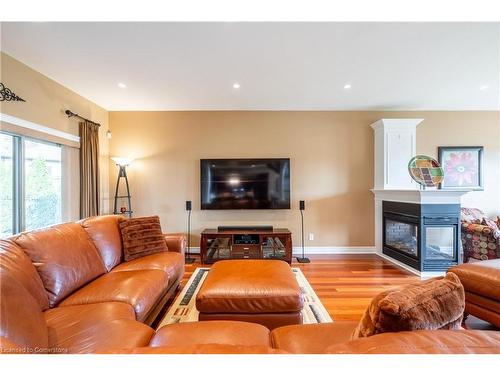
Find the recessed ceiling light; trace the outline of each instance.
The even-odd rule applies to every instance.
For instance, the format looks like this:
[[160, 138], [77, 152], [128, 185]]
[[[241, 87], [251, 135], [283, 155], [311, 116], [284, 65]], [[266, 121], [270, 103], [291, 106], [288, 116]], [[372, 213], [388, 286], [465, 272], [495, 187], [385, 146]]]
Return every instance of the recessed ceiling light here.
[[235, 83], [234, 83], [232, 87], [235, 89], [238, 89], [242, 86], [237, 82]]
[[487, 85], [481, 85], [479, 89], [483, 91], [488, 89], [490, 87]]
[[120, 82], [119, 84], [118, 82], [118, 87], [124, 89], [127, 87], [126, 84]]
[[352, 85], [351, 87], [351, 84], [345, 84], [343, 88], [347, 90], [350, 89], [351, 89]]

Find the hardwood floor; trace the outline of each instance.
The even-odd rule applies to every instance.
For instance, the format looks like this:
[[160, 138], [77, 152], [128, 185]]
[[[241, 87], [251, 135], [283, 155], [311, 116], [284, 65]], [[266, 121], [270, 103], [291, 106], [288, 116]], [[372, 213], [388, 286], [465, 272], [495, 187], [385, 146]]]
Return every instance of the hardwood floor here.
[[310, 256], [311, 263], [307, 264], [292, 263], [292, 266], [300, 268], [306, 277], [334, 321], [343, 320], [359, 320], [372, 298], [382, 291], [407, 283], [418, 280], [416, 276], [402, 269], [375, 255], [334, 255]]
[[[375, 255], [368, 254], [358, 255], [320, 255], [310, 256], [311, 264], [299, 264], [294, 260], [291, 266], [300, 268], [306, 277], [334, 321], [345, 320], [359, 320], [373, 297], [384, 290], [417, 280], [416, 276], [402, 269]], [[186, 271], [182, 284], [183, 287], [196, 267], [210, 267], [206, 265], [201, 265], [198, 261], [190, 265], [186, 265]]]
[[[359, 320], [373, 297], [384, 290], [418, 280], [418, 277], [403, 269], [375, 255], [367, 254], [357, 255], [318, 255], [310, 256], [311, 263], [305, 264], [298, 263], [293, 259], [292, 267], [297, 267], [301, 269], [325, 307], [334, 321], [347, 320]], [[500, 330], [490, 324], [470, 315], [464, 325], [468, 329]], [[197, 267], [209, 267], [209, 265], [202, 265], [199, 261], [199, 256], [195, 256], [196, 262], [185, 267], [185, 274], [180, 287], [184, 287], [187, 281]]]

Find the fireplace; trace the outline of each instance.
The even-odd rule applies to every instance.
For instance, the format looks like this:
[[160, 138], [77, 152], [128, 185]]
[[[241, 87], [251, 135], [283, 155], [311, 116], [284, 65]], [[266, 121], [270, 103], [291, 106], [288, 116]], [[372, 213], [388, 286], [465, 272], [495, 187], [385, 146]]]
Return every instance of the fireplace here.
[[419, 271], [436, 272], [446, 271], [450, 267], [459, 263], [460, 209], [460, 204], [423, 204], [388, 201], [382, 201], [383, 221], [383, 253]]

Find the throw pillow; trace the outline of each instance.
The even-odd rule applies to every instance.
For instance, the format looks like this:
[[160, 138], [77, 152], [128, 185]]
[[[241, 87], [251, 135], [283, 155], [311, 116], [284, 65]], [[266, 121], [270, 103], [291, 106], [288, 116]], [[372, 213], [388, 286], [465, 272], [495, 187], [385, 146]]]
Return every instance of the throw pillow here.
[[360, 322], [352, 335], [352, 339], [371, 336], [380, 333], [405, 331], [446, 329], [453, 330], [460, 329], [465, 305], [465, 298], [463, 286], [456, 275], [449, 273], [444, 277], [416, 282], [391, 290], [383, 292], [374, 298], [364, 314]]
[[129, 219], [119, 223], [123, 244], [124, 256], [124, 260], [128, 261], [152, 254], [167, 251], [166, 241], [162, 233], [159, 218], [158, 216], [154, 216], [150, 217], [144, 217]]
[[481, 222], [482, 225], [486, 226], [491, 229], [494, 238], [500, 238], [500, 229], [497, 224], [498, 223], [488, 218], [483, 218]]
[[461, 210], [461, 221], [471, 223], [480, 224], [483, 217], [484, 217], [484, 213], [478, 209], [472, 208], [468, 208], [462, 207]]
[[481, 222], [481, 224], [489, 227], [493, 230], [495, 231], [499, 230], [499, 228], [497, 224], [498, 223], [493, 220], [488, 218], [483, 218]]

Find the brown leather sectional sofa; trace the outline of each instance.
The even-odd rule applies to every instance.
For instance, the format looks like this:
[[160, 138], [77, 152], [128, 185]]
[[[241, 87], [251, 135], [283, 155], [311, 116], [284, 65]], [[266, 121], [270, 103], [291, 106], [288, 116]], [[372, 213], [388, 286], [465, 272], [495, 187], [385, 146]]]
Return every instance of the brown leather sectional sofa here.
[[181, 235], [165, 235], [169, 251], [151, 255], [128, 262], [122, 262], [123, 256], [117, 216], [102, 216], [21, 234], [10, 239], [1, 241], [0, 260], [0, 352], [11, 353], [256, 353], [500, 353], [500, 332], [476, 331], [429, 331], [386, 333], [362, 339], [349, 340], [356, 322], [339, 322], [324, 324], [285, 326], [272, 331], [259, 324], [234, 321], [211, 321], [175, 324], [162, 327], [156, 332], [148, 325], [155, 320], [166, 300], [174, 293], [184, 273], [184, 256], [185, 238]]
[[40, 230], [22, 233], [7, 240], [1, 240], [0, 261], [1, 290], [0, 333], [3, 342], [9, 341], [24, 349], [32, 351], [68, 352], [88, 352], [105, 349], [142, 346], [148, 344], [154, 332], [149, 326], [157, 317], [165, 303], [175, 292], [184, 273], [184, 253], [186, 238], [182, 235], [165, 235], [168, 251], [122, 263], [123, 253], [118, 223], [121, 217], [112, 215], [89, 218], [75, 223], [67, 223]]
[[466, 263], [450, 268], [449, 272], [455, 273], [458, 277], [464, 287], [466, 304], [465, 309], [466, 314], [471, 314], [491, 323], [497, 327], [500, 327], [500, 259], [492, 259], [470, 263]]
[[421, 331], [378, 334], [367, 338], [351, 340], [350, 336], [357, 322], [339, 322], [319, 324], [284, 326], [270, 332], [266, 327], [253, 323], [231, 321], [203, 321], [205, 322], [182, 323], [166, 326], [158, 330], [148, 346], [137, 348], [106, 351], [108, 353], [167, 354], [194, 354], [198, 353], [215, 354], [236, 354], [240, 353], [267, 354], [429, 354], [477, 353], [500, 354], [500, 332], [482, 331], [446, 331]]

